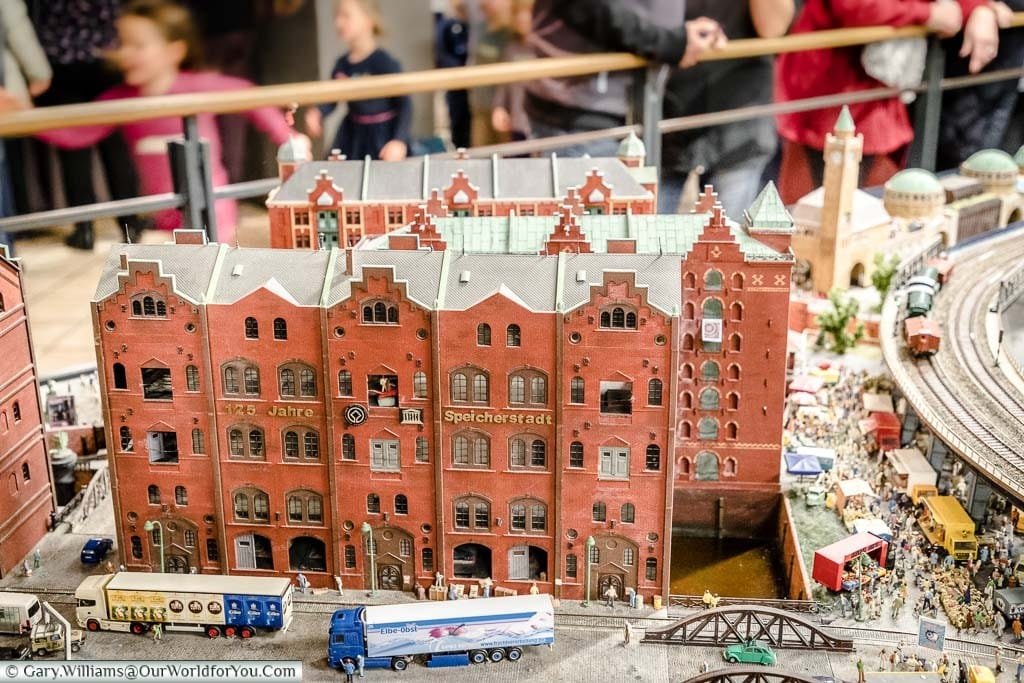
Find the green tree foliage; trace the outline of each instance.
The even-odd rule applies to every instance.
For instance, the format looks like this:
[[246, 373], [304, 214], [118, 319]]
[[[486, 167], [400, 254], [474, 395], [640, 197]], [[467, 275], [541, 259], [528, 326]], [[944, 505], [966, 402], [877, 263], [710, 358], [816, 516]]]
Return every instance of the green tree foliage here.
[[874, 270], [871, 275], [871, 282], [873, 286], [879, 293], [880, 301], [884, 301], [888, 293], [891, 286], [892, 280], [898, 268], [900, 261], [897, 254], [890, 254], [888, 259], [885, 254], [879, 252], [874, 255]]
[[859, 304], [857, 300], [847, 295], [844, 289], [834, 288], [829, 293], [828, 298], [832, 306], [831, 310], [827, 310], [818, 316], [817, 320], [820, 330], [816, 343], [818, 347], [827, 347], [834, 353], [843, 354], [858, 343], [864, 334], [864, 326], [859, 321], [851, 335], [850, 330], [850, 324], [859, 311]]

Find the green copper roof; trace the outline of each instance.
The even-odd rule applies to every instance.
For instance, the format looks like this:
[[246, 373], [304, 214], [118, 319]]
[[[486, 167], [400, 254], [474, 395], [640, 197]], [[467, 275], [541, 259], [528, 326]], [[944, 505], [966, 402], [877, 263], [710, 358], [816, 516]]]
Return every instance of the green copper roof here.
[[984, 173], [1016, 172], [1018, 169], [1018, 165], [1010, 155], [1002, 150], [994, 149], [987, 149], [976, 152], [963, 162], [963, 168], [967, 170]]
[[944, 189], [934, 174], [922, 169], [913, 168], [901, 171], [892, 176], [885, 185], [885, 189], [891, 191], [910, 194], [944, 194]]
[[786, 208], [779, 194], [773, 181], [769, 181], [756, 198], [744, 215], [747, 227], [758, 231], [779, 230], [789, 232], [793, 231], [793, 220]]
[[847, 132], [851, 133], [855, 131], [855, 126], [853, 118], [847, 105], [844, 105], [834, 127], [834, 132]]
[[622, 140], [618, 149], [617, 156], [621, 158], [642, 157], [646, 157], [646, 149], [644, 144], [640, 138], [631, 130], [628, 136]]
[[[625, 239], [636, 240], [636, 254], [688, 254], [704, 230], [709, 214], [696, 214], [586, 215], [579, 217], [581, 229], [594, 253], [608, 253], [608, 240]], [[536, 254], [542, 250], [558, 219], [553, 216], [506, 216], [502, 217], [449, 217], [432, 219], [450, 250], [467, 253]], [[780, 253], [750, 236], [741, 227], [730, 223], [730, 232], [746, 257], [752, 260], [773, 260], [788, 259], [789, 255]]]
[[1016, 153], [1014, 157], [1015, 162], [1017, 163], [1018, 167], [1024, 169], [1024, 146], [1022, 146]]

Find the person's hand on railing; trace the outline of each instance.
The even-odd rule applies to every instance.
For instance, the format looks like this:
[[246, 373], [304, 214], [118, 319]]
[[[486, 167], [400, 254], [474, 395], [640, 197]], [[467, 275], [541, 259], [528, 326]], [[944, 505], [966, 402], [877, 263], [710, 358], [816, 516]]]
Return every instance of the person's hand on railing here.
[[701, 17], [686, 22], [687, 43], [684, 55], [679, 64], [680, 68], [688, 68], [696, 65], [701, 55], [711, 50], [724, 47], [728, 42], [721, 25], [717, 22], [706, 17]]
[[322, 115], [318, 108], [314, 107], [306, 108], [304, 115], [305, 128], [310, 137], [317, 138], [323, 134]]
[[969, 58], [969, 72], [973, 74], [979, 72], [997, 56], [999, 45], [999, 31], [1001, 19], [1006, 13], [994, 6], [1004, 4], [1000, 2], [977, 7], [970, 15], [964, 29], [963, 44], [959, 54], [964, 58]]
[[495, 131], [502, 133], [508, 133], [511, 129], [511, 117], [509, 112], [505, 107], [497, 106], [492, 109], [491, 116], [491, 124]]
[[13, 95], [7, 90], [1, 87], [0, 88], [0, 112], [8, 112], [26, 108], [25, 103], [21, 100]]
[[380, 159], [384, 161], [397, 161], [405, 159], [408, 153], [408, 148], [405, 142], [396, 139], [390, 141], [383, 146], [379, 153]]
[[46, 79], [29, 81], [28, 86], [28, 90], [30, 95], [34, 98], [39, 96], [49, 90], [51, 83], [51, 79]]
[[942, 38], [950, 38], [959, 32], [963, 24], [963, 18], [961, 9], [958, 3], [951, 0], [939, 0], [931, 4], [929, 18], [926, 24], [927, 28], [935, 32]]

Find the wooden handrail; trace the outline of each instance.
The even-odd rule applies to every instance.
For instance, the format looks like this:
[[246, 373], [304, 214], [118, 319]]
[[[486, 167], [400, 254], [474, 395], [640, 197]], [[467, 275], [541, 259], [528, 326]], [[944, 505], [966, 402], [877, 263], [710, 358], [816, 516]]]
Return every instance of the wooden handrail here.
[[[249, 88], [238, 91], [172, 95], [38, 108], [7, 114], [0, 121], [0, 137], [27, 135], [50, 129], [89, 125], [113, 125], [160, 117], [179, 117], [205, 113], [233, 113], [265, 106], [287, 107], [292, 103], [306, 105], [324, 102], [362, 100], [438, 90], [460, 89], [525, 81], [542, 78], [579, 76], [603, 72], [636, 69], [645, 66], [645, 60], [627, 53], [600, 53], [594, 54], [412, 72], [355, 79], [293, 83]], [[895, 38], [922, 37], [929, 34], [924, 27], [895, 28], [882, 26], [839, 29], [792, 35], [770, 39], [747, 39], [731, 41], [727, 46], [703, 55], [702, 62], [772, 55], [791, 52], [862, 45]], [[1024, 26], [1024, 11], [1014, 14], [1013, 27]]]

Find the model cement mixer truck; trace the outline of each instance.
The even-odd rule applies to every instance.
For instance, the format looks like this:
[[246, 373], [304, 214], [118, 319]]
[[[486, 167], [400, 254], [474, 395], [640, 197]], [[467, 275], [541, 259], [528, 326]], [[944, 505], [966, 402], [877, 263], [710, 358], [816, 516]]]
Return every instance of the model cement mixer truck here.
[[530, 595], [470, 600], [410, 603], [337, 610], [333, 615], [329, 629], [328, 662], [333, 667], [342, 667], [346, 660], [354, 662], [362, 655], [366, 668], [391, 668], [397, 671], [405, 670], [417, 656], [429, 667], [459, 666], [489, 661], [518, 660], [526, 647], [552, 644], [554, 640], [553, 606], [549, 595]]

